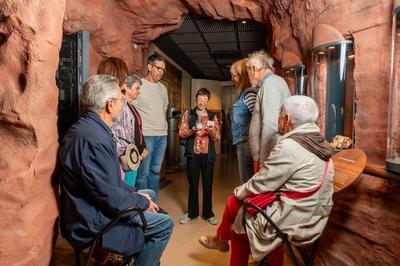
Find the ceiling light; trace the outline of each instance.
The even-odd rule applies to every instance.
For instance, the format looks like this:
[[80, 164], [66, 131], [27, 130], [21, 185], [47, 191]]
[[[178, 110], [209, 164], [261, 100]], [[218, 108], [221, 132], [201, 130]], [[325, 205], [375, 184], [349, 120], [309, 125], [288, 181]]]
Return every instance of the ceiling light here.
[[248, 22], [244, 20], [241, 21], [242, 24], [246, 24]]
[[319, 55], [324, 55], [326, 53], [323, 51], [318, 52]]
[[333, 46], [329, 46], [328, 49], [331, 50], [335, 49], [335, 47]]

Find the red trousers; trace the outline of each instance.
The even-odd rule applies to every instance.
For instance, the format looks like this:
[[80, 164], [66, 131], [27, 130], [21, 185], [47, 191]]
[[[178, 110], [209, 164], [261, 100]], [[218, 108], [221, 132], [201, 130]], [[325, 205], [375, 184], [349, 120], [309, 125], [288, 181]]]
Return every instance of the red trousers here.
[[[231, 241], [231, 251], [230, 266], [247, 266], [250, 253], [250, 246], [248, 238], [246, 234], [237, 234], [231, 230], [231, 226], [234, 222], [238, 211], [243, 203], [232, 195], [228, 199], [225, 207], [223, 217], [220, 225], [217, 230], [217, 234], [222, 240]], [[267, 261], [268, 265], [277, 266], [283, 266], [284, 252], [283, 245], [281, 245], [267, 255]]]

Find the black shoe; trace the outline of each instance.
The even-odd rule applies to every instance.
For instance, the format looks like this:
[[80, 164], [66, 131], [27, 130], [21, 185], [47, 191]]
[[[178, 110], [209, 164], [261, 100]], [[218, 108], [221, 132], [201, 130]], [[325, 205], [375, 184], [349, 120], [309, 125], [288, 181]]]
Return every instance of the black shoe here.
[[167, 215], [168, 214], [165, 210], [160, 207], [159, 208], [158, 213], [165, 214]]

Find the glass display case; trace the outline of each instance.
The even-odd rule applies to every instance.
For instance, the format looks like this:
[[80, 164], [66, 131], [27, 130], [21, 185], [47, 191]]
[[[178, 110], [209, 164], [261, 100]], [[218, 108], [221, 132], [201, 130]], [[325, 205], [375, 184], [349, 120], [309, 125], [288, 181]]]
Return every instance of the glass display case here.
[[325, 44], [313, 48], [312, 53], [313, 64], [311, 90], [311, 95], [317, 103], [320, 109], [320, 114], [318, 122], [321, 132], [330, 143], [336, 135], [341, 135], [349, 137], [354, 141], [354, 131], [353, 124], [355, 108], [354, 93], [354, 81], [353, 77], [354, 63], [354, 59], [353, 44], [352, 40], [343, 40], [341, 41]]
[[400, 97], [399, 78], [400, 74], [399, 70], [400, 59], [399, 55], [400, 51], [400, 1], [395, 1], [393, 13], [392, 34], [391, 53], [391, 76], [389, 98], [388, 123], [387, 146], [386, 169], [400, 174]]
[[293, 96], [294, 95], [306, 95], [307, 93], [307, 74], [305, 65], [301, 64], [297, 65], [295, 65], [282, 68], [284, 78], [288, 84], [290, 90]]
[[63, 36], [62, 45], [60, 51], [59, 65], [56, 74], [56, 83], [59, 90], [58, 115], [58, 122], [57, 120], [59, 140], [61, 140], [71, 125], [80, 118], [83, 111], [79, 104], [79, 98], [80, 90], [84, 82], [88, 78], [89, 70], [89, 33], [82, 31], [72, 34]]

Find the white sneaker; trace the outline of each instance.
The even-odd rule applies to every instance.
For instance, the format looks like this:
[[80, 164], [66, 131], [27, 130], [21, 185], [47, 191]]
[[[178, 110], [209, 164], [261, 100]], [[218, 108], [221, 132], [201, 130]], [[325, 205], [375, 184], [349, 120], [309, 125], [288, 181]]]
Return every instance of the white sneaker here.
[[182, 224], [186, 224], [192, 220], [193, 219], [189, 217], [188, 214], [189, 213], [185, 213], [181, 218], [180, 216], [179, 223]]
[[218, 223], [218, 221], [216, 217], [214, 216], [211, 217], [205, 220], [208, 222], [213, 225], [217, 225]]

